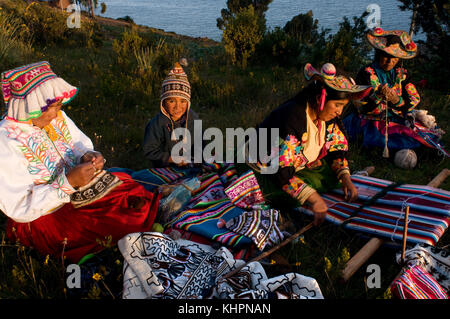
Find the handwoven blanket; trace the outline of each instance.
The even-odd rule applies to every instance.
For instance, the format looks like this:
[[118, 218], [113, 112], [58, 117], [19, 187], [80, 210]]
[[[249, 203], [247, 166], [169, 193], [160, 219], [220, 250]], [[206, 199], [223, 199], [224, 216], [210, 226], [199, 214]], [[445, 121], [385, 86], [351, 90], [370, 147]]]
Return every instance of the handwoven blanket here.
[[238, 233], [229, 230], [225, 228], [221, 229], [216, 225], [220, 219], [229, 220], [242, 214], [244, 210], [233, 205], [224, 192], [224, 187], [218, 173], [210, 173], [199, 176], [200, 186], [193, 195], [191, 200], [179, 214], [169, 222], [166, 226], [191, 232], [205, 237], [211, 240], [219, 242], [223, 245], [233, 248], [237, 248], [243, 245], [247, 245], [251, 243], [250, 239]]
[[[423, 244], [417, 244], [413, 248], [405, 250], [405, 263], [410, 266], [419, 265], [432, 276], [448, 294], [450, 291], [450, 252], [447, 250]], [[401, 264], [401, 252], [396, 255], [397, 263]]]
[[229, 250], [225, 247], [215, 250], [210, 246], [204, 245], [181, 239], [174, 241], [169, 237], [159, 233], [134, 233], [124, 236], [118, 243], [119, 249], [124, 258], [124, 264], [123, 299], [206, 299], [217, 298], [224, 299], [253, 298], [257, 299], [278, 298], [324, 299], [315, 279], [294, 273], [290, 273], [269, 279], [260, 263], [254, 262], [250, 263], [235, 275], [225, 279], [221, 278], [226, 274], [244, 263], [244, 261], [234, 259]]
[[401, 275], [395, 280], [391, 286], [391, 291], [394, 297], [401, 299], [448, 299], [447, 294], [428, 272], [418, 265], [410, 266], [404, 268]]
[[260, 187], [254, 173], [250, 170], [237, 178], [224, 190], [227, 196], [229, 197], [233, 204], [239, 207], [249, 209], [258, 208], [265, 203]]
[[[405, 210], [406, 204], [410, 207], [407, 239], [407, 243], [424, 243], [434, 246], [448, 228], [450, 213], [450, 192], [444, 190], [421, 185], [415, 185], [405, 184], [388, 190], [385, 194], [369, 205], [366, 204], [372, 198], [390, 186], [392, 182], [367, 176], [354, 175], [350, 176], [358, 192], [358, 201], [351, 203], [346, 202], [341, 188], [321, 195], [329, 207], [326, 219], [331, 222], [340, 225], [357, 210], [357, 214], [344, 226], [348, 229], [381, 237], [398, 243], [402, 241], [404, 225]], [[308, 214], [313, 213], [308, 210], [301, 210]]]

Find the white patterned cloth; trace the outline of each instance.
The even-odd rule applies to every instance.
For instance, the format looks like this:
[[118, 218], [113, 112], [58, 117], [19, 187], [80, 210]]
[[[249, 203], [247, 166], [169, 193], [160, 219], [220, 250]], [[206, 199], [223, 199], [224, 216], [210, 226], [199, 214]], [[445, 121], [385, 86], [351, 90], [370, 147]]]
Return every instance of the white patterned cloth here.
[[235, 260], [229, 250], [224, 247], [216, 250], [209, 246], [181, 239], [175, 241], [169, 237], [160, 233], [149, 232], [128, 234], [118, 242], [118, 246], [124, 258], [124, 282], [122, 299], [208, 299], [212, 298], [229, 299], [260, 299], [275, 298], [324, 299], [316, 279], [294, 273], [290, 273], [269, 279], [260, 263], [256, 262], [250, 263], [234, 276], [226, 279], [221, 278], [226, 274], [245, 262], [241, 260]]

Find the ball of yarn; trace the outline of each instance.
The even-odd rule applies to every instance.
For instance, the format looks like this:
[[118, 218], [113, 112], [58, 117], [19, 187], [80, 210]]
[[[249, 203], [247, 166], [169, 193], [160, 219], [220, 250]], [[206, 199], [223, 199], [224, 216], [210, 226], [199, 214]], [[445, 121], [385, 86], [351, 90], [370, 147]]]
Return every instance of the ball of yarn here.
[[333, 78], [336, 74], [336, 70], [335, 66], [331, 63], [327, 63], [323, 65], [321, 71], [322, 75], [326, 76], [324, 77], [327, 78]]
[[411, 169], [415, 167], [417, 163], [417, 156], [415, 152], [413, 150], [409, 149], [403, 149], [398, 151], [395, 155], [394, 162], [396, 166], [405, 169]]

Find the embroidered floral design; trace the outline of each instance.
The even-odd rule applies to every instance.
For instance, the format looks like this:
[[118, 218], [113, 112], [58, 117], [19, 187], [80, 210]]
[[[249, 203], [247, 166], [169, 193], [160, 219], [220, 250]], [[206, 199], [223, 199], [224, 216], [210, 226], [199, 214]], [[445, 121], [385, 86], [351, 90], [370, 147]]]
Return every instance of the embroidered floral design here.
[[327, 128], [327, 133], [325, 147], [327, 148], [328, 152], [339, 151], [347, 151], [348, 149], [348, 143], [343, 132], [342, 132], [336, 124], [330, 124]]
[[294, 198], [298, 198], [299, 194], [308, 186], [305, 182], [298, 177], [294, 176], [289, 180], [289, 184], [287, 184], [282, 187], [283, 191], [287, 192], [290, 196]]
[[303, 146], [297, 139], [294, 135], [288, 135], [285, 140], [281, 139], [280, 148], [279, 164], [281, 168], [282, 167], [292, 166], [297, 167], [305, 166], [308, 161], [302, 152], [304, 148]]
[[[65, 180], [62, 174], [64, 170], [64, 164], [67, 163], [70, 169], [76, 165], [76, 158], [73, 152], [73, 145], [72, 138], [64, 119], [61, 117], [52, 121], [51, 124], [54, 128], [56, 133], [56, 140], [52, 142], [49, 138], [45, 136], [43, 131], [30, 127], [29, 129], [21, 127], [14, 123], [7, 127], [8, 137], [16, 140], [21, 144], [18, 147], [28, 161], [28, 172], [32, 175], [33, 181], [36, 185], [49, 183], [63, 193], [57, 195], [64, 198], [66, 193], [74, 192], [68, 185], [65, 185]], [[59, 158], [59, 153], [64, 159]]]
[[339, 172], [342, 170], [349, 170], [349, 166], [348, 161], [344, 158], [338, 158], [332, 161], [331, 167], [334, 172], [339, 175]]
[[408, 83], [405, 87], [405, 89], [409, 96], [410, 102], [411, 107], [407, 110], [409, 111], [413, 110], [420, 102], [420, 96], [416, 88], [412, 83]]

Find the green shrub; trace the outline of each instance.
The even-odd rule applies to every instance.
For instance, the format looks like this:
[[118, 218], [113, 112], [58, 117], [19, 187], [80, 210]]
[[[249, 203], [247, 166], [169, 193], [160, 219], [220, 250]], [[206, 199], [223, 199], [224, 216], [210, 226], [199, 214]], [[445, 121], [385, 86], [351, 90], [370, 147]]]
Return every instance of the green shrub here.
[[25, 31], [27, 27], [20, 24], [21, 21], [11, 14], [5, 13], [1, 10], [0, 13], [0, 65], [3, 69], [9, 67], [8, 64], [20, 63], [33, 53], [33, 50], [29, 34]]
[[223, 41], [225, 48], [225, 50], [230, 57], [233, 64], [236, 64], [245, 69], [247, 65], [247, 61], [249, 58], [255, 51], [256, 46], [262, 39], [265, 27], [265, 19], [256, 14], [252, 4], [246, 8], [240, 10], [236, 15], [225, 22], [225, 28], [223, 32]]
[[81, 46], [88, 47], [99, 47], [102, 43], [102, 34], [98, 24], [88, 19], [82, 19], [80, 28], [69, 28], [67, 21], [71, 13], [52, 8], [45, 4], [41, 4], [37, 2], [32, 2], [29, 4], [25, 1], [9, 1], [4, 4], [4, 9], [20, 22], [22, 27], [21, 32], [31, 37], [34, 44], [45, 47], [55, 44], [59, 46], [77, 47]]

